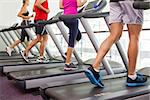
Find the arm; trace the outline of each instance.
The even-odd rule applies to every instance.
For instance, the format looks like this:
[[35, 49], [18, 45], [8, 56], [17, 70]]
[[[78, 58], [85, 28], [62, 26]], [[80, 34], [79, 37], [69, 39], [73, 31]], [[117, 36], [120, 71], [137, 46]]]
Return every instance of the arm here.
[[44, 8], [41, 4], [46, 0], [37, 0], [35, 4], [35, 6], [47, 13], [51, 12], [49, 11], [51, 10]]
[[77, 5], [78, 7], [82, 7], [87, 1], [88, 0], [77, 0]]
[[63, 2], [64, 1], [60, 0], [59, 3], [59, 7], [60, 9], [64, 9]]
[[28, 5], [26, 4], [24, 4], [19, 12], [17, 16], [22, 18], [25, 19], [31, 19], [29, 18], [33, 17], [33, 15], [29, 16], [24, 16], [23, 13], [25, 13]]

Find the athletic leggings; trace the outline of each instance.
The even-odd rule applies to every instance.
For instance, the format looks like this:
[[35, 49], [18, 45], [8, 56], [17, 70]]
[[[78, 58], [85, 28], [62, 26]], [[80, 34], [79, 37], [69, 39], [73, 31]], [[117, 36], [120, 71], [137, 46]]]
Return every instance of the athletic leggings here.
[[63, 21], [65, 25], [69, 28], [69, 41], [68, 46], [74, 48], [75, 42], [75, 40], [79, 41], [80, 40], [82, 36], [81, 33], [78, 28], [78, 22], [79, 24], [78, 19], [72, 19], [70, 20], [65, 20]]

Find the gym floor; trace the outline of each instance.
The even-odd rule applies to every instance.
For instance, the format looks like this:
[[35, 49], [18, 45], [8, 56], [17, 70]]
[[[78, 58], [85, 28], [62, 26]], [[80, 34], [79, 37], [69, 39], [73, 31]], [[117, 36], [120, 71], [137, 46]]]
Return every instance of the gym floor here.
[[37, 93], [31, 93], [33, 92], [29, 93], [21, 90], [22, 89], [16, 88], [16, 86], [14, 83], [13, 85], [11, 81], [6, 78], [8, 77], [4, 77], [0, 75], [0, 100], [43, 100], [40, 95], [35, 94]]

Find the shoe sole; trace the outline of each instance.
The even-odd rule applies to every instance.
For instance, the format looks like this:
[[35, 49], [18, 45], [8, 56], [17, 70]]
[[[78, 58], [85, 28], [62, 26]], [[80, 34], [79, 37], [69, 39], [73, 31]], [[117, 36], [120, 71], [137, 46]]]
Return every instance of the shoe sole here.
[[36, 60], [36, 62], [41, 63], [49, 63], [49, 61], [40, 61]]
[[146, 85], [146, 81], [145, 83], [126, 83], [127, 86], [131, 87], [142, 86]]
[[23, 58], [25, 62], [29, 63], [29, 61], [24, 55], [22, 51], [21, 52], [20, 51], [21, 55]]
[[[99, 87], [102, 87], [103, 89], [104, 86], [98, 82], [95, 78], [93, 74], [90, 70], [86, 70], [85, 73], [86, 77], [87, 76], [91, 83]], [[99, 81], [100, 81], [100, 80], [99, 79]]]
[[77, 68], [64, 68], [64, 71], [73, 71], [79, 69]]

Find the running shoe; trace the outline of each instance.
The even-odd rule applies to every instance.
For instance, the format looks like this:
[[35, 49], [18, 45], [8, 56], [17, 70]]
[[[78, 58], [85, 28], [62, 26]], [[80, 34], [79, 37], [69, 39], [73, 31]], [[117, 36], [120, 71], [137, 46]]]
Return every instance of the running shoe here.
[[137, 76], [135, 80], [130, 79], [132, 78], [127, 77], [127, 80], [126, 85], [130, 87], [133, 87], [146, 85], [147, 81], [147, 76], [140, 74], [137, 73]]
[[40, 63], [48, 63], [49, 61], [47, 58], [43, 57], [38, 57], [38, 59], [36, 61]]
[[85, 71], [85, 75], [87, 76], [91, 83], [99, 87], [103, 88], [104, 86], [103, 82], [102, 84], [100, 73], [95, 71], [92, 66], [90, 67], [86, 70]]
[[66, 64], [65, 63], [64, 71], [70, 71], [77, 70], [79, 68], [77, 66], [72, 63], [68, 64], [70, 65]]
[[24, 61], [28, 63], [29, 61], [27, 54], [26, 56], [25, 53], [22, 51], [20, 51], [21, 56], [23, 57]]
[[6, 52], [7, 52], [9, 56], [11, 56], [12, 50], [10, 47], [6, 47]]

